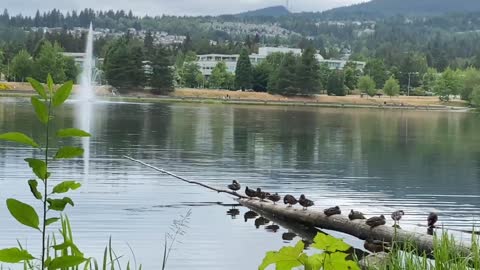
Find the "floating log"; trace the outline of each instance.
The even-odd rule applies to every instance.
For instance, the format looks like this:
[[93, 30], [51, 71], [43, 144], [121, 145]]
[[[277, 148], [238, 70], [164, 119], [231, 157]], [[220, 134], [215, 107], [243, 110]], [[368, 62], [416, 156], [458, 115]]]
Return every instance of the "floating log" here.
[[[284, 219], [299, 222], [304, 224], [345, 233], [356, 237], [360, 239], [365, 240], [369, 238], [375, 240], [379, 240], [390, 243], [394, 242], [397, 244], [408, 243], [414, 245], [419, 253], [424, 253], [429, 255], [433, 254], [434, 244], [434, 237], [427, 234], [412, 232], [384, 225], [373, 228], [365, 224], [365, 220], [349, 220], [349, 218], [343, 215], [336, 215], [328, 217], [322, 212], [311, 210], [303, 210], [298, 208], [290, 207], [265, 201], [261, 201], [257, 199], [250, 199], [238, 198], [236, 201], [254, 211], [267, 212]], [[464, 255], [470, 254], [470, 246], [463, 242], [458, 248]]]
[[[282, 219], [305, 224], [310, 226], [342, 232], [356, 237], [363, 240], [369, 239], [378, 240], [391, 243], [395, 242], [400, 247], [405, 243], [413, 245], [418, 253], [432, 256], [434, 247], [434, 237], [427, 234], [412, 232], [384, 225], [373, 228], [365, 224], [365, 220], [349, 220], [349, 218], [343, 215], [335, 215], [328, 217], [322, 212], [312, 210], [304, 210], [279, 204], [274, 204], [268, 201], [261, 201], [257, 199], [249, 199], [238, 193], [212, 187], [197, 181], [192, 181], [164, 170], [127, 156], [123, 157], [165, 174], [169, 175], [187, 183], [198, 185], [213, 191], [220, 193], [225, 193], [236, 197], [236, 201], [242, 205], [256, 212], [270, 213], [272, 215]], [[471, 253], [471, 245], [463, 242], [457, 245], [457, 250], [463, 255], [468, 257]]]

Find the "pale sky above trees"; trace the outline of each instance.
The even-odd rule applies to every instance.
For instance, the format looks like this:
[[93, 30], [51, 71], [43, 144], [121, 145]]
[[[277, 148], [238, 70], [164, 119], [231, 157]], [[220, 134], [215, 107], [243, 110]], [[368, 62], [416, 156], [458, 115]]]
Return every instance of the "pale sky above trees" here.
[[[146, 14], [153, 15], [169, 14], [170, 15], [208, 15], [229, 14], [271, 6], [278, 5], [285, 5], [286, 0], [20, 0], [1, 0], [0, 8], [7, 8], [11, 14], [21, 13], [25, 15], [33, 15], [37, 9], [44, 10], [49, 10], [55, 8], [65, 11], [75, 9], [92, 8], [98, 10], [119, 9], [132, 10], [135, 14], [142, 15]], [[348, 5], [365, 1], [366, 0], [290, 0], [291, 9], [296, 12], [303, 11], [320, 11], [340, 6]]]

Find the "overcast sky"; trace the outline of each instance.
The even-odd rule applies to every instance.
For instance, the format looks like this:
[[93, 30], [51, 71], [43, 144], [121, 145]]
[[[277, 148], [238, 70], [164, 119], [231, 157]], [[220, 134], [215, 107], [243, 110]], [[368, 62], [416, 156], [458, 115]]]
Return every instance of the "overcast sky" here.
[[[179, 15], [208, 15], [229, 14], [276, 5], [285, 5], [286, 0], [0, 0], [0, 9], [7, 8], [11, 14], [21, 13], [25, 15], [32, 15], [37, 9], [46, 10], [57, 8], [65, 11], [75, 9], [92, 8], [98, 10], [119, 9], [132, 10], [136, 14], [160, 15], [164, 14]], [[366, 0], [290, 0], [291, 9], [296, 12], [301, 11], [320, 11], [335, 7], [361, 2]]]

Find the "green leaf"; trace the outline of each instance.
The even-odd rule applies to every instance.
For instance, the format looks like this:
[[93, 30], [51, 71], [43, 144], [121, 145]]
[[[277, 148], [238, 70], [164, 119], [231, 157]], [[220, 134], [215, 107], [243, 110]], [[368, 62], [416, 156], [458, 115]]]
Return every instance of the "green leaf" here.
[[65, 268], [74, 267], [79, 265], [86, 261], [87, 259], [81, 256], [70, 256], [66, 256], [58, 257], [53, 259], [48, 266], [49, 270]]
[[0, 140], [2, 140], [19, 143], [21, 144], [28, 145], [33, 147], [38, 148], [39, 146], [33, 139], [22, 133], [16, 132], [8, 132], [10, 133], [5, 133], [0, 135]]
[[58, 221], [59, 220], [61, 219], [59, 218], [48, 218], [45, 222], [46, 226], [48, 226]]
[[37, 177], [38, 177], [42, 180], [45, 180], [47, 177], [47, 168], [46, 163], [42, 160], [30, 158], [25, 159], [25, 160], [29, 165], [29, 166]]
[[300, 240], [295, 247], [284, 247], [278, 251], [272, 251], [268, 252], [263, 260], [262, 264], [257, 269], [262, 270], [266, 269], [269, 265], [275, 264], [277, 270], [288, 270], [302, 265], [302, 261], [306, 260], [307, 255], [303, 253], [304, 247], [304, 243]]
[[34, 108], [36, 114], [38, 118], [43, 124], [47, 124], [49, 119], [48, 113], [48, 109], [46, 104], [38, 99], [37, 97], [33, 96], [31, 98], [31, 102]]
[[42, 198], [42, 193], [39, 192], [37, 188], [38, 187], [38, 183], [37, 180], [33, 179], [31, 180], [28, 181], [28, 182], [30, 189], [31, 192], [36, 199], [41, 200]]
[[47, 85], [49, 89], [50, 92], [54, 91], [53, 90], [54, 84], [53, 79], [51, 75], [52, 74], [48, 74], [47, 79]]
[[0, 250], [0, 261], [6, 263], [18, 263], [22, 261], [30, 260], [35, 259], [32, 255], [28, 253], [28, 251], [17, 248], [6, 248], [8, 249], [4, 249]]
[[317, 249], [322, 250], [329, 252], [342, 251], [346, 251], [351, 247], [342, 240], [322, 233], [318, 233], [314, 239], [314, 243], [310, 246]]
[[67, 100], [71, 93], [73, 85], [73, 81], [69, 81], [67, 82], [57, 89], [53, 97], [53, 105], [56, 107], [61, 105]]
[[13, 199], [9, 198], [11, 199], [7, 199], [7, 207], [13, 217], [20, 223], [24, 225], [32, 228], [39, 229], [39, 217], [34, 208], [27, 204], [21, 202], [17, 200]]
[[311, 256], [308, 257], [305, 263], [305, 269], [308, 270], [316, 270], [321, 269], [324, 264], [324, 262], [326, 254], [324, 253], [320, 254], [315, 254]]
[[64, 199], [47, 199], [49, 206], [48, 208], [51, 210], [58, 211], [63, 211], [68, 203], [69, 204], [72, 206], [74, 206], [74, 205], [73, 201], [69, 198], [67, 197], [62, 198]]
[[65, 181], [57, 185], [53, 188], [53, 193], [57, 193], [57, 194], [61, 193], [65, 193], [69, 191], [70, 190], [75, 190], [81, 187], [81, 184], [77, 182], [73, 181]]
[[360, 270], [358, 264], [353, 261], [349, 260], [345, 260], [348, 255], [348, 254], [340, 252], [336, 252], [329, 255], [325, 256], [325, 260], [324, 267], [325, 270]]
[[72, 244], [72, 242], [67, 240], [67, 241], [61, 244], [56, 245], [52, 246], [53, 249], [58, 251], [59, 250], [65, 250], [71, 246]]
[[73, 128], [70, 128], [66, 129], [62, 129], [58, 131], [57, 132], [57, 136], [62, 138], [65, 137], [88, 137], [92, 136], [88, 133], [82, 130]]
[[43, 85], [38, 81], [30, 77], [28, 78], [27, 79], [29, 83], [30, 83], [33, 88], [42, 98], [47, 99], [47, 94]]
[[66, 146], [59, 149], [55, 156], [56, 159], [68, 159], [76, 157], [83, 155], [84, 151], [83, 149], [79, 147]]

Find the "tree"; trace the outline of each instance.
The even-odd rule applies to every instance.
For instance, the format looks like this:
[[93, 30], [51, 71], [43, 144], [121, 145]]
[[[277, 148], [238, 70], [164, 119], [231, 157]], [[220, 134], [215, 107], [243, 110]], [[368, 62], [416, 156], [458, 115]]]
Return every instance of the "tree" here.
[[319, 69], [319, 81], [321, 85], [322, 89], [327, 90], [327, 86], [331, 73], [332, 75], [332, 69], [331, 71], [326, 63], [321, 63]]
[[16, 81], [20, 81], [24, 82], [25, 81], [27, 77], [31, 77], [32, 75], [34, 62], [30, 54], [25, 50], [21, 50], [12, 60], [11, 66], [11, 70]]
[[386, 82], [383, 88], [384, 93], [390, 96], [390, 97], [398, 95], [400, 90], [400, 86], [398, 80], [396, 80], [392, 75]]
[[152, 61], [152, 75], [150, 80], [150, 84], [152, 88], [152, 93], [157, 94], [161, 94], [168, 93], [174, 91], [174, 83], [173, 72], [170, 66], [168, 54], [164, 48], [158, 48], [155, 52]]
[[182, 85], [186, 87], [193, 88], [198, 87], [198, 76], [200, 75], [203, 77], [200, 70], [200, 66], [195, 62], [191, 61], [183, 63], [183, 67], [181, 72], [182, 80]]
[[34, 77], [38, 80], [44, 82], [49, 73], [52, 76], [54, 81], [61, 83], [66, 80], [66, 76], [64, 68], [64, 58], [61, 54], [62, 50], [60, 46], [56, 43], [53, 44], [46, 40], [43, 44], [35, 61]]
[[231, 87], [231, 77], [233, 77], [228, 71], [225, 62], [221, 62], [217, 63], [217, 64], [212, 71], [209, 81], [210, 87], [216, 88], [219, 89], [221, 88], [228, 89]]
[[343, 71], [337, 70], [330, 73], [326, 86], [327, 91], [328, 95], [342, 96], [346, 96], [345, 86], [344, 84], [345, 80]]
[[419, 87], [421, 83], [421, 79], [428, 69], [427, 61], [425, 56], [421, 54], [417, 53], [408, 53], [403, 59], [399, 67], [398, 76], [396, 76], [399, 80], [401, 86], [405, 89], [409, 86], [413, 88]]
[[152, 55], [154, 52], [154, 39], [151, 31], [147, 31], [147, 32], [144, 39], [144, 46], [146, 54], [147, 55]]
[[349, 62], [345, 65], [344, 71], [345, 77], [345, 85], [349, 90], [353, 90], [356, 88], [358, 81], [359, 76], [360, 78], [360, 70], [356, 67], [355, 63]]
[[272, 68], [267, 61], [262, 61], [261, 63], [254, 67], [253, 68], [252, 85], [252, 89], [257, 92], [266, 92], [268, 88], [268, 83], [270, 75], [272, 72]]
[[437, 81], [437, 83], [435, 89], [436, 94], [438, 95], [441, 101], [449, 101], [451, 95], [456, 95], [459, 93], [462, 86], [462, 82], [460, 77], [458, 73], [449, 68], [447, 68], [442, 74], [440, 78]]
[[435, 88], [438, 75], [438, 71], [432, 68], [429, 68], [425, 74], [424, 75], [422, 81], [422, 87], [424, 91], [433, 92]]
[[476, 86], [480, 85], [480, 71], [474, 68], [467, 68], [469, 69], [465, 70], [463, 75], [464, 77], [464, 83], [460, 93], [462, 100], [466, 100], [469, 101], [471, 97], [471, 95], [473, 91]]
[[476, 107], [480, 107], [480, 86], [477, 85], [473, 90], [470, 97], [471, 103], [473, 105]]
[[279, 67], [277, 72], [270, 78], [273, 82], [270, 84], [273, 88], [268, 91], [278, 94], [285, 95], [295, 95], [299, 93], [299, 90], [297, 86], [296, 71], [297, 62], [297, 58], [291, 53], [287, 53], [289, 54], [285, 54], [281, 64]]
[[358, 83], [358, 87], [362, 92], [366, 93], [370, 96], [372, 97], [377, 93], [376, 89], [376, 85], [374, 80], [369, 76], [362, 76], [361, 78], [360, 76]]
[[321, 88], [320, 81], [320, 72], [319, 74], [320, 67], [318, 61], [315, 56], [316, 52], [314, 48], [309, 47], [304, 50], [300, 59], [296, 73], [297, 82], [297, 86], [301, 94], [306, 95], [311, 95], [319, 92]]
[[250, 89], [252, 85], [252, 67], [249, 56], [248, 50], [245, 48], [243, 48], [240, 54], [239, 58], [237, 62], [235, 76], [235, 86], [243, 90], [248, 89]]
[[63, 68], [65, 73], [66, 79], [67, 80], [71, 80], [75, 82], [77, 79], [79, 72], [79, 70], [76, 64], [74, 59], [71, 57], [64, 57], [63, 62], [64, 66]]
[[372, 60], [367, 62], [367, 63], [364, 69], [364, 74], [370, 76], [375, 82], [377, 88], [379, 89], [383, 87], [385, 83], [385, 82], [388, 78], [387, 69], [382, 59], [374, 59]]

